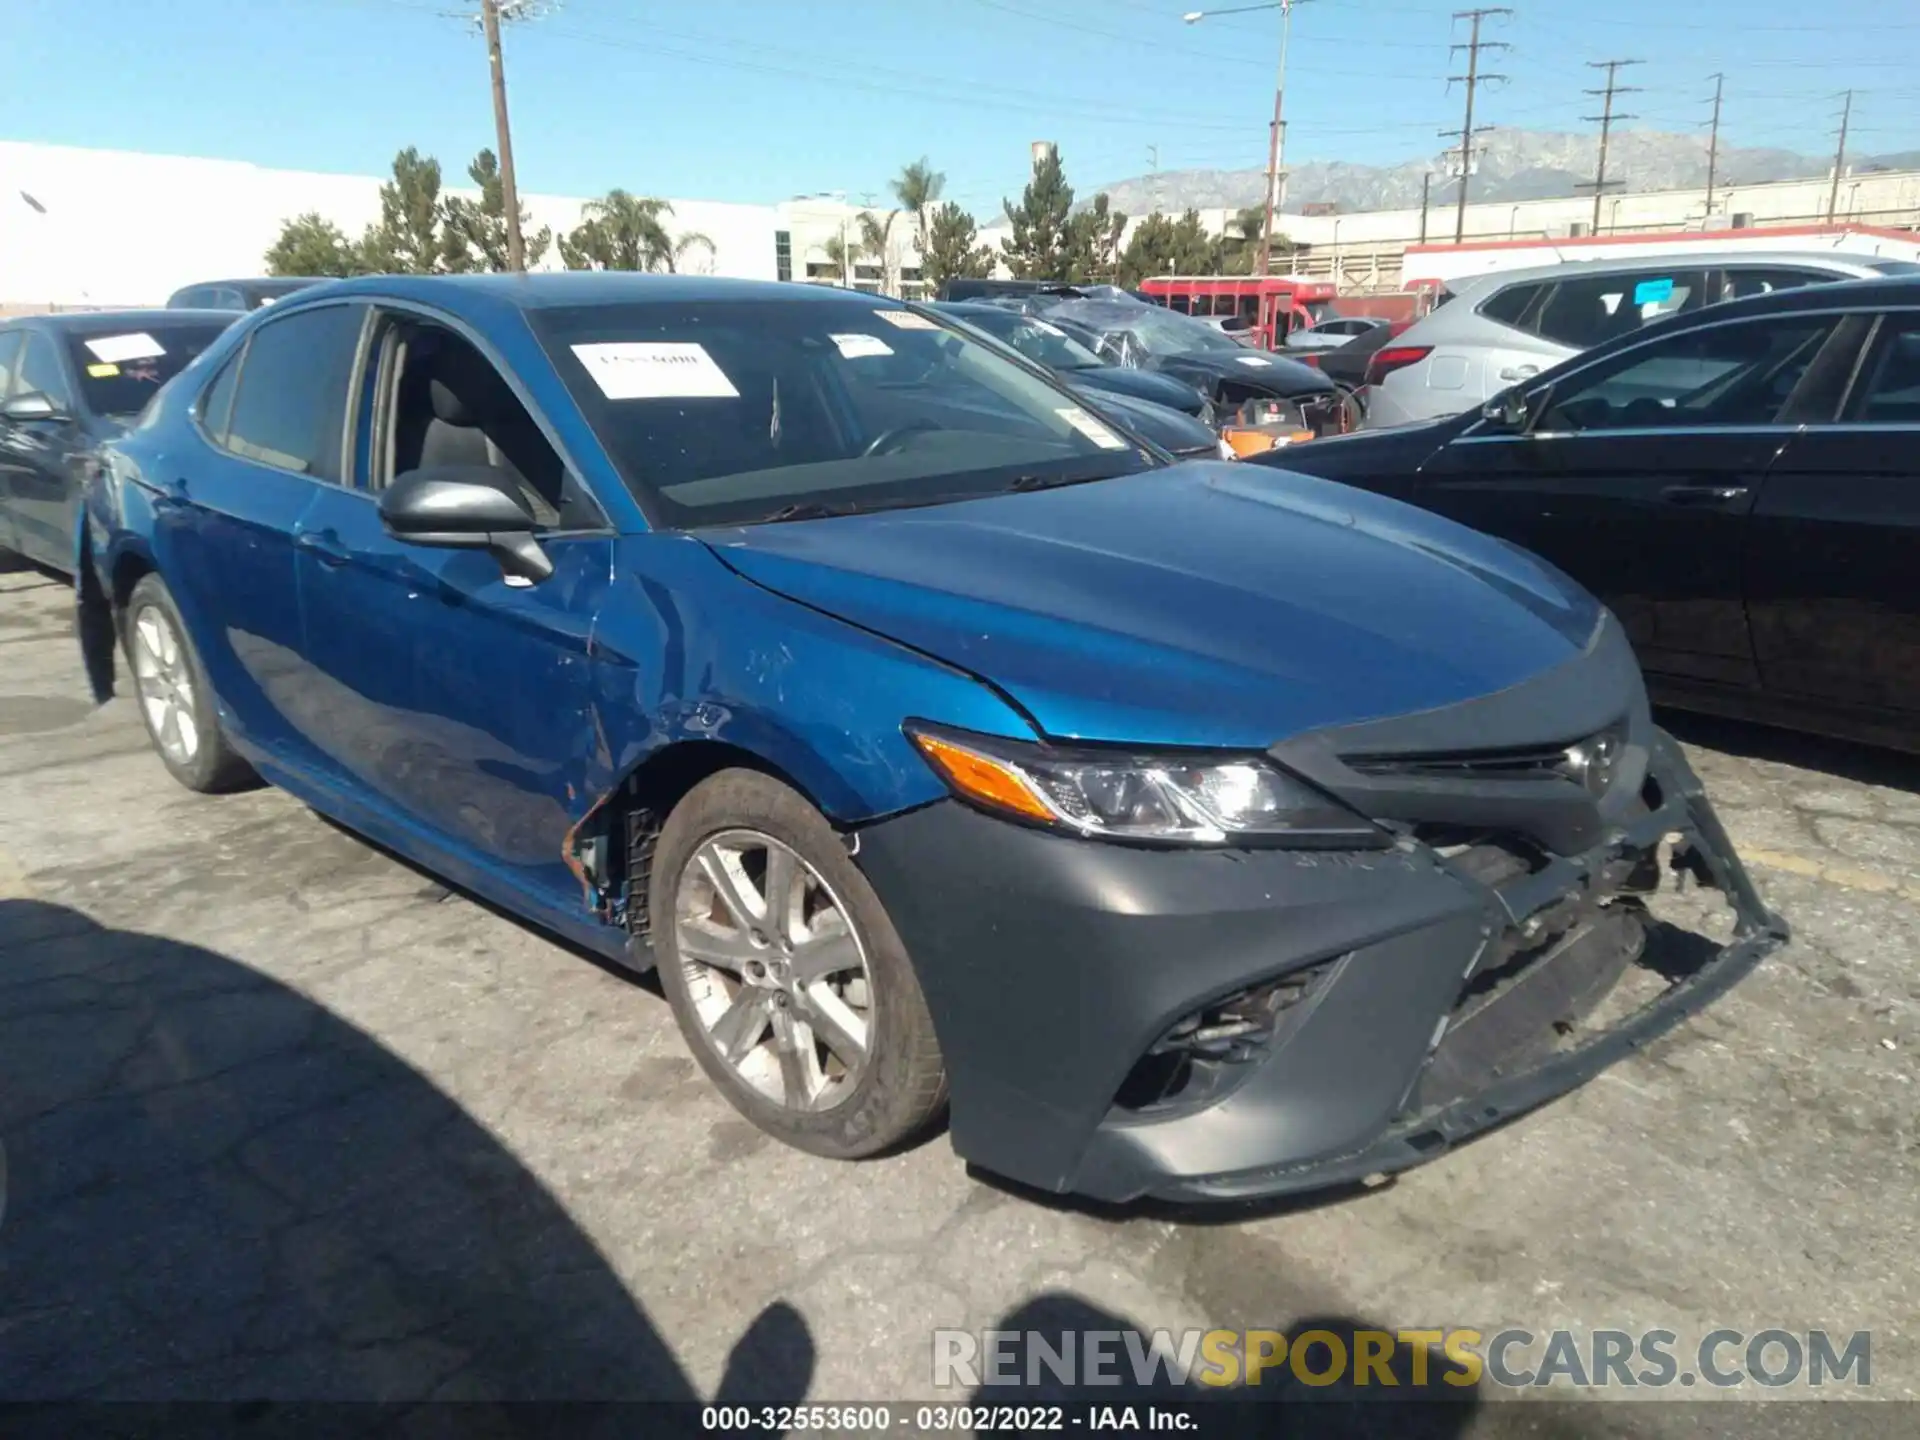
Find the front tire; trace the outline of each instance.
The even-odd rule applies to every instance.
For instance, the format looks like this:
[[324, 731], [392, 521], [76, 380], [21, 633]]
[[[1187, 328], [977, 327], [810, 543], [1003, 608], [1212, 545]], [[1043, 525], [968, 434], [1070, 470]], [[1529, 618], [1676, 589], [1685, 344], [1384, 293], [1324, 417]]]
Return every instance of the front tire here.
[[876, 895], [829, 822], [795, 790], [759, 772], [728, 769], [696, 785], [669, 816], [654, 851], [649, 906], [661, 981], [684, 1037], [702, 1067], [734, 1107], [766, 1132], [796, 1148], [832, 1158], [861, 1158], [888, 1150], [923, 1131], [946, 1104], [946, 1073], [932, 1022], [905, 948]]
[[213, 691], [167, 587], [157, 573], [147, 574], [134, 587], [123, 610], [122, 644], [136, 684], [136, 696], [151, 742], [170, 774], [188, 789], [203, 793], [220, 793], [242, 787], [253, 779], [252, 771], [229, 744], [219, 722]]

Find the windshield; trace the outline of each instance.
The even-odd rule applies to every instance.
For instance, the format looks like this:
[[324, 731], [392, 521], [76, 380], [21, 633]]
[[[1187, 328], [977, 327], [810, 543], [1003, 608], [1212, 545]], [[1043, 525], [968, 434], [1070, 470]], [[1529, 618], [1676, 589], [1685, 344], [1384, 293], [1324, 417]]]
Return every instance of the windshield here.
[[156, 318], [132, 328], [124, 323], [114, 328], [79, 331], [68, 336], [67, 343], [86, 409], [99, 416], [125, 419], [138, 415], [157, 391], [222, 334], [228, 325], [219, 321], [175, 321]]
[[954, 317], [995, 337], [1032, 361], [1055, 370], [1068, 371], [1104, 367], [1105, 361], [1048, 321], [1009, 310], [990, 312], [983, 309]]
[[1203, 321], [1180, 315], [1159, 306], [1100, 301], [1070, 301], [1049, 310], [1047, 315], [1109, 337], [1126, 337], [1125, 349], [1148, 357], [1198, 352], [1243, 353], [1245, 346]]
[[563, 380], [626, 482], [664, 524], [693, 527], [935, 503], [1049, 484], [1102, 479], [1150, 468], [1156, 462], [1061, 391], [966, 332], [891, 302], [815, 294], [796, 299], [650, 303], [534, 310], [528, 316]]

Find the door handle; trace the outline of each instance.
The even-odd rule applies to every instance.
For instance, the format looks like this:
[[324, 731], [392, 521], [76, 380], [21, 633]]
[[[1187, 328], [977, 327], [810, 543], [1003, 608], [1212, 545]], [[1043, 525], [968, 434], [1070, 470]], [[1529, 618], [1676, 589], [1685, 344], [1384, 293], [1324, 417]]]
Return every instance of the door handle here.
[[304, 532], [297, 536], [295, 543], [298, 548], [310, 553], [322, 563], [331, 566], [341, 565], [349, 559], [349, 553], [332, 529]]
[[1750, 492], [1746, 486], [1684, 485], [1668, 486], [1661, 491], [1661, 499], [1669, 504], [1699, 506], [1731, 503], [1744, 497]]
[[1516, 366], [1510, 366], [1502, 369], [1497, 373], [1500, 379], [1510, 381], [1517, 381], [1533, 377], [1539, 373], [1539, 366], [1530, 364], [1523, 364]]

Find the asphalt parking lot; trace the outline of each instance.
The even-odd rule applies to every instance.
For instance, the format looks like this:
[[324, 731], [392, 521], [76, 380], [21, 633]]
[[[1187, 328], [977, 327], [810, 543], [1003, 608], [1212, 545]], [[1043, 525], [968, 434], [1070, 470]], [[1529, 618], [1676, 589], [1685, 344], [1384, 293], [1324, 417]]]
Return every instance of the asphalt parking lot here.
[[[685, 1052], [658, 992], [443, 887], [269, 789], [210, 799], [177, 788], [154, 758], [130, 702], [89, 703], [60, 581], [19, 569], [0, 577], [0, 1125], [7, 1189], [0, 1229], [0, 1397], [603, 1398], [664, 1394], [770, 1400], [934, 1397], [930, 1332], [1045, 1323], [1298, 1328], [1308, 1321], [1403, 1327], [1872, 1330], [1874, 1397], [1920, 1399], [1914, 1255], [1920, 1254], [1920, 763], [1736, 726], [1676, 721], [1768, 900], [1795, 924], [1796, 940], [1713, 1009], [1582, 1091], [1382, 1189], [1333, 1201], [1209, 1216], [1097, 1212], [1012, 1193], [967, 1173], [942, 1140], [859, 1167], [817, 1160], [771, 1144], [718, 1100]], [[1572, 1434], [1617, 1433], [1600, 1413]]]

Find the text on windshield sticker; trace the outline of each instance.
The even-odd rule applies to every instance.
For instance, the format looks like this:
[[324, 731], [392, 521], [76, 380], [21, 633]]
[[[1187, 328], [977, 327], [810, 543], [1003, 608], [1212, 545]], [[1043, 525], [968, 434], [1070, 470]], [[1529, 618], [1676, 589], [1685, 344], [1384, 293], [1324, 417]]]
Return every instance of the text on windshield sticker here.
[[1055, 413], [1075, 430], [1104, 449], [1126, 449], [1126, 442], [1089, 413], [1076, 407], [1058, 409]]
[[738, 391], [703, 346], [696, 343], [658, 342], [608, 342], [572, 345], [572, 350], [603, 394], [610, 400], [707, 398], [738, 398]]
[[890, 356], [895, 352], [878, 337], [862, 334], [833, 334], [828, 337], [834, 343], [842, 357], [847, 359]]
[[163, 357], [166, 353], [165, 348], [150, 335], [143, 332], [99, 337], [84, 341], [86, 348], [101, 362], [110, 364]]

